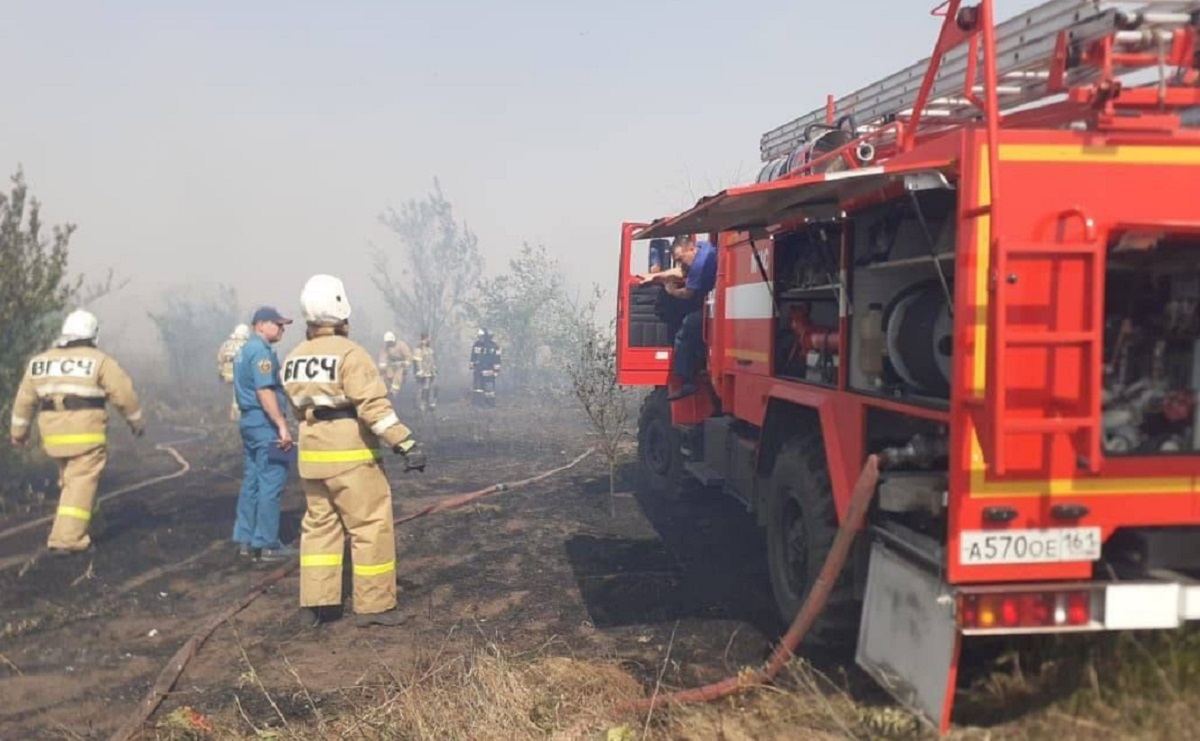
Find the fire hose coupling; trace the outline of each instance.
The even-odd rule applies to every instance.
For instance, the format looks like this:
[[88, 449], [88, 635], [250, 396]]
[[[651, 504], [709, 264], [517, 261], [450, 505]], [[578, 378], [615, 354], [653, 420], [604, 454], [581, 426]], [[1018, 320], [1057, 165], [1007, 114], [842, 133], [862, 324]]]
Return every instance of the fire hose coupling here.
[[933, 437], [919, 434], [913, 436], [906, 445], [886, 448], [879, 452], [880, 464], [889, 468], [903, 466], [910, 466], [927, 467], [948, 455], [949, 448], [948, 439], [944, 436]]

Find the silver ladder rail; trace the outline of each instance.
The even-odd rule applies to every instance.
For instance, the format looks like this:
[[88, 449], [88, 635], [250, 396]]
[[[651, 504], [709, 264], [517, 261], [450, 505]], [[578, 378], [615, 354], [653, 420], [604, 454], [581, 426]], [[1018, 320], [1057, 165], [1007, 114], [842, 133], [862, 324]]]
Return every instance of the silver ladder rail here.
[[[1155, 29], [1178, 27], [1191, 22], [1194, 13], [1200, 13], [1200, 2], [1161, 1], [1113, 2], [1106, 0], [1051, 0], [996, 26], [998, 95], [1001, 111], [1010, 110], [1046, 96], [1051, 65], [1059, 33], [1066, 31], [1072, 41], [1085, 45], [1114, 33], [1117, 44], [1143, 46], [1155, 40]], [[869, 132], [892, 117], [911, 113], [930, 62], [928, 58], [834, 102], [834, 121], [852, 115], [860, 131]], [[974, 112], [974, 104], [962, 97], [969, 59], [969, 46], [963, 43], [945, 54], [934, 81], [924, 115], [935, 126], [938, 119], [954, 119], [957, 115]], [[763, 134], [759, 145], [763, 162], [790, 155], [805, 141], [805, 133], [811, 126], [826, 126], [828, 109], [824, 106]], [[1087, 66], [1068, 70], [1066, 84], [1081, 85], [1097, 74]], [[1119, 31], [1120, 23], [1138, 14], [1139, 30]], [[975, 92], [982, 92], [982, 85], [976, 85]]]

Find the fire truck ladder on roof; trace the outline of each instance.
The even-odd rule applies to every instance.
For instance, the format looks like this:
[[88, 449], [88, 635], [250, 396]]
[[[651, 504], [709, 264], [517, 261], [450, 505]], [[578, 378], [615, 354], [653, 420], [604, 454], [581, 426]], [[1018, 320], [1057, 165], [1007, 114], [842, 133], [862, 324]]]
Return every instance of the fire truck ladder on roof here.
[[[1000, 115], [1098, 79], [1103, 72], [1094, 65], [1079, 65], [1077, 55], [1091, 44], [1111, 38], [1114, 54], [1111, 75], [1116, 78], [1149, 65], [1144, 55], [1156, 55], [1162, 62], [1176, 30], [1200, 22], [1200, 2], [1111, 2], [1104, 0], [1052, 0], [995, 26], [994, 41], [996, 74], [994, 87]], [[927, 129], [955, 125], [976, 118], [984, 107], [979, 96], [989, 92], [983, 83], [975, 84], [981, 50], [973, 37], [970, 43], [960, 44], [924, 60], [763, 134], [759, 145], [763, 162], [790, 155], [805, 143], [814, 127], [847, 126], [858, 133], [868, 133], [909, 117]], [[986, 0], [978, 6], [960, 8], [961, 2], [944, 2], [938, 9], [944, 13], [948, 5], [959, 17], [947, 20], [942, 37], [953, 24], [976, 18], [982, 5], [990, 12], [991, 2]], [[922, 85], [932, 65], [937, 65], [925, 106], [919, 111]], [[1141, 52], [1141, 63], [1133, 64], [1132, 57]], [[908, 130], [909, 144], [918, 132]], [[1159, 63], [1160, 74], [1165, 74], [1165, 64]]]

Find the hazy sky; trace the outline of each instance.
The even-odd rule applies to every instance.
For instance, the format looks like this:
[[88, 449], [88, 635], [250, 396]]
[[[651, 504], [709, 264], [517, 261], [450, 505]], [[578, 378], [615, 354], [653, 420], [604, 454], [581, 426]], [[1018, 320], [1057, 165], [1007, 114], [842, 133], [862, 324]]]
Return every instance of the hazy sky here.
[[[51, 223], [74, 221], [73, 267], [94, 275], [112, 266], [132, 284], [94, 308], [109, 324], [147, 332], [142, 316], [174, 284], [225, 282], [236, 287], [244, 304], [271, 302], [296, 313], [301, 282], [312, 272], [333, 272], [347, 280], [352, 300], [370, 311], [380, 305], [370, 281], [369, 243], [390, 244], [376, 217], [386, 206], [426, 194], [435, 175], [457, 211], [478, 234], [490, 269], [498, 269], [524, 240], [543, 241], [560, 255], [572, 281], [614, 284], [619, 222], [668, 215], [716, 188], [756, 176], [760, 133], [822, 104], [826, 93], [843, 94], [927, 55], [939, 29], [929, 0], [747, 1], [694, 0], [317, 2], [71, 2], [7, 0], [0, 9], [0, 67], [7, 71], [0, 125], [0, 168], [11, 173], [21, 164]], [[1035, 0], [1000, 1], [1001, 17], [1036, 4]]]

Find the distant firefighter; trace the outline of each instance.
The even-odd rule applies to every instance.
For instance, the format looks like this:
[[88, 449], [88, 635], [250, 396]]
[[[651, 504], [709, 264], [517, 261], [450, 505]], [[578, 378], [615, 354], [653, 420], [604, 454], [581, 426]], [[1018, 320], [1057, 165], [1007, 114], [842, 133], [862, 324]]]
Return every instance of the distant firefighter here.
[[97, 509], [96, 496], [99, 480], [107, 459], [107, 404], [112, 403], [121, 413], [135, 435], [140, 437], [145, 432], [142, 411], [130, 378], [115, 360], [97, 348], [98, 322], [95, 315], [78, 309], [67, 316], [53, 348], [33, 357], [29, 362], [14, 402], [11, 423], [11, 443], [18, 448], [26, 444], [35, 413], [44, 450], [57, 463], [61, 493], [56, 515], [48, 541], [49, 554], [68, 555], [92, 549], [89, 529]]
[[422, 412], [435, 410], [437, 405], [437, 388], [436, 383], [437, 369], [434, 351], [429, 333], [424, 331], [421, 335], [420, 343], [413, 353], [414, 374], [418, 384], [418, 409]]
[[389, 395], [395, 405], [399, 400], [404, 380], [412, 364], [413, 354], [411, 348], [391, 331], [387, 331], [384, 335], [384, 344], [378, 356], [378, 367], [381, 375], [389, 390]]
[[[244, 324], [238, 324], [227, 338], [221, 345], [218, 351], [217, 357], [219, 377], [223, 382], [232, 386], [234, 378], [234, 361], [238, 353], [248, 340], [250, 333], [249, 325]], [[237, 407], [236, 396], [231, 395], [230, 419], [236, 421], [240, 415]]]
[[405, 459], [405, 471], [425, 469], [426, 456], [388, 402], [386, 385], [367, 351], [349, 338], [350, 305], [342, 281], [330, 275], [315, 275], [305, 284], [300, 297], [307, 328], [306, 339], [285, 359], [284, 385], [299, 420], [299, 469], [308, 505], [301, 528], [300, 601], [305, 619], [313, 623], [329, 621], [342, 601], [343, 555], [348, 534], [353, 578], [353, 606], [358, 625], [400, 625], [404, 618], [397, 612], [396, 555], [390, 485], [381, 466], [379, 450], [381, 442]]
[[496, 377], [500, 373], [502, 356], [501, 349], [486, 328], [479, 328], [478, 337], [471, 350], [470, 367], [474, 377], [472, 400], [477, 405], [495, 406], [496, 395], [495, 390]]

